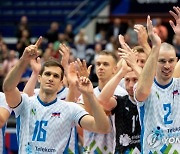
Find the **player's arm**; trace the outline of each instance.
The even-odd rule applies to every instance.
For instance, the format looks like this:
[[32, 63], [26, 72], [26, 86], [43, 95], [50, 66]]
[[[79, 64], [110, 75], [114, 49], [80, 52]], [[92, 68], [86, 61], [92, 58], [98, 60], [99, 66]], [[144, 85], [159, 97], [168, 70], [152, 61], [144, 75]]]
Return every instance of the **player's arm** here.
[[142, 68], [138, 66], [137, 61], [136, 55], [135, 53], [128, 45], [124, 40], [124, 37], [121, 35], [119, 35], [119, 42], [122, 42], [120, 43], [124, 45], [120, 45], [124, 48], [118, 48], [118, 49], [120, 52], [118, 54], [122, 60], [123, 58], [127, 63], [127, 65], [131, 67], [135, 73], [138, 78], [142, 70]]
[[19, 82], [24, 71], [28, 65], [31, 59], [32, 59], [36, 58], [38, 54], [37, 49], [40, 44], [42, 40], [42, 37], [40, 37], [36, 43], [35, 45], [31, 45], [25, 48], [24, 52], [22, 56], [17, 63], [7, 75], [4, 81], [3, 86], [3, 90], [5, 94], [6, 98], [6, 100], [9, 106], [13, 108], [17, 106], [21, 101], [21, 96], [20, 92], [17, 88], [17, 86]]
[[180, 77], [180, 60], [179, 60], [176, 65], [174, 71], [173, 77], [178, 78]]
[[150, 39], [152, 43], [152, 50], [147, 60], [140, 76], [138, 81], [136, 89], [135, 96], [137, 100], [138, 101], [142, 102], [142, 101], [146, 100], [150, 93], [154, 78], [156, 71], [156, 70], [158, 59], [159, 49], [160, 51], [161, 40], [158, 35], [153, 32], [152, 20], [151, 22], [150, 17], [149, 15], [147, 18], [147, 24], [148, 34]]
[[34, 94], [34, 89], [35, 89], [38, 78], [39, 73], [41, 69], [41, 61], [39, 57], [36, 59], [32, 59], [30, 62], [31, 67], [33, 71], [30, 78], [29, 79], [25, 86], [23, 90], [24, 93], [28, 94], [28, 96], [33, 96]]
[[143, 47], [144, 52], [148, 55], [150, 54], [151, 50], [151, 48], [148, 42], [148, 35], [146, 29], [143, 25], [139, 24], [136, 24], [134, 27], [134, 31], [136, 31], [137, 32], [138, 40], [139, 45]]
[[8, 119], [10, 115], [10, 112], [6, 109], [2, 107], [0, 107], [0, 128], [2, 128], [4, 126]]
[[176, 35], [180, 36], [180, 8], [179, 7], [175, 7], [175, 5], [173, 8], [175, 12], [171, 11], [168, 12], [174, 17], [174, 18], [176, 22], [176, 26], [175, 24], [171, 19], [169, 22], [172, 28], [176, 34]]
[[131, 70], [132, 69], [128, 67], [125, 60], [123, 60], [121, 68], [115, 75], [115, 76], [111, 78], [108, 82], [103, 88], [99, 96], [98, 95], [98, 99], [100, 103], [101, 104], [102, 104], [105, 110], [110, 111], [114, 108], [116, 107], [117, 103], [116, 99], [113, 97], [114, 93], [115, 90], [117, 86], [121, 80], [126, 74], [127, 72]]
[[93, 88], [92, 84], [88, 78], [84, 77], [79, 77], [78, 79], [77, 86], [81, 93], [86, 96], [86, 97], [90, 103], [89, 104], [92, 112], [92, 116], [90, 115], [86, 115], [80, 120], [80, 124], [83, 129], [86, 129], [90, 131], [102, 133], [108, 133], [110, 130], [110, 123], [109, 119], [106, 115], [102, 107], [99, 103], [96, 97], [93, 92]]

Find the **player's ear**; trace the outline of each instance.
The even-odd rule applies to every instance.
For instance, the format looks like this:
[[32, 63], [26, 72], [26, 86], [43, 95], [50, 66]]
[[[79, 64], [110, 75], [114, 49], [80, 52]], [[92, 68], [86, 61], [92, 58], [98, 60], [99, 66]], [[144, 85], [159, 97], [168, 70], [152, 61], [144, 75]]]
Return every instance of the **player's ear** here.
[[116, 74], [118, 70], [118, 66], [115, 66], [113, 69], [113, 74]]
[[40, 84], [41, 75], [38, 75], [38, 81]]

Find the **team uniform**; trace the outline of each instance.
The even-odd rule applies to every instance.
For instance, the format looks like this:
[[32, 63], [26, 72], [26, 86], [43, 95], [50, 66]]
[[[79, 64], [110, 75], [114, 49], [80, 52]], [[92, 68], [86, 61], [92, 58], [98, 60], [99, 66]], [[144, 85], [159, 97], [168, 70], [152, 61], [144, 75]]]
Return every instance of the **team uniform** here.
[[[0, 154], [6, 153], [5, 152], [4, 149], [5, 151], [4, 147], [5, 143], [4, 138], [6, 125], [2, 128], [0, 128]], [[8, 105], [7, 105], [4, 93], [0, 92], [0, 108], [5, 108], [8, 112], [9, 110], [10, 115], [11, 114], [11, 110], [12, 111]]]
[[111, 111], [112, 115], [115, 115], [115, 120], [116, 138], [116, 144], [115, 153], [118, 154], [140, 153], [140, 134], [141, 130], [139, 121], [139, 117], [136, 103], [131, 100], [129, 96], [130, 95], [127, 95], [122, 97], [120, 96], [116, 96], [117, 106]]
[[29, 154], [33, 153], [42, 154], [55, 154], [59, 154], [64, 152], [67, 150], [72, 130], [72, 128], [79, 124], [82, 117], [88, 114], [85, 110], [78, 105], [74, 103], [68, 103], [62, 100], [56, 98], [55, 100], [47, 104], [40, 100], [39, 96], [35, 96], [29, 97], [25, 94], [21, 94], [22, 100], [20, 104], [14, 109], [15, 115], [17, 119], [17, 136], [19, 144], [19, 153], [25, 154], [25, 153]]
[[[86, 130], [83, 131], [84, 145], [84, 153], [97, 154], [112, 154], [114, 153], [115, 145], [115, 136], [114, 119], [114, 115], [110, 115], [109, 118], [111, 122], [112, 126], [112, 130], [111, 132], [107, 134], [103, 134], [91, 132]], [[122, 96], [126, 95], [127, 93], [124, 89], [119, 86], [118, 85], [114, 93], [114, 94]], [[100, 90], [97, 86], [95, 89], [94, 87], [94, 93], [97, 97], [99, 95], [101, 91]]]
[[139, 111], [141, 123], [142, 130], [141, 134], [142, 144], [142, 153], [147, 154], [157, 153], [158, 154], [176, 154], [180, 153], [180, 79], [174, 78], [173, 78], [170, 83], [164, 86], [158, 84], [156, 80], [154, 80], [151, 90], [151, 92], [147, 99], [143, 102], [138, 102]]
[[[70, 139], [69, 146], [67, 150], [68, 151], [63, 152], [66, 153], [74, 154], [78, 154], [81, 152], [79, 152], [78, 137], [77, 130], [75, 126], [72, 130], [71, 138]], [[65, 100], [69, 90], [69, 88], [65, 87], [63, 87], [57, 94], [57, 98], [63, 100]], [[39, 90], [41, 89], [35, 89], [34, 92], [36, 96], [39, 94]]]

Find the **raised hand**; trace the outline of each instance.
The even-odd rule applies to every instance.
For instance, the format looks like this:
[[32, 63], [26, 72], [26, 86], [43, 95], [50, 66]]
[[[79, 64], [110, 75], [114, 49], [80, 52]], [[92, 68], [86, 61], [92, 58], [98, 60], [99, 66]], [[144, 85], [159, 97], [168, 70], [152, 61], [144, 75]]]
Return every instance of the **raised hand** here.
[[118, 54], [120, 57], [120, 58], [124, 58], [122, 59], [126, 60], [127, 64], [131, 67], [134, 65], [136, 65], [137, 61], [136, 55], [135, 54], [133, 50], [129, 47], [127, 43], [125, 43], [124, 38], [122, 35], [119, 35], [119, 41], [120, 41], [122, 45], [120, 46], [123, 48], [118, 48], [119, 51]]
[[69, 64], [70, 50], [65, 44], [60, 44], [59, 47], [60, 48], [59, 53], [60, 53], [62, 57], [61, 61], [61, 65], [65, 68], [63, 69], [67, 69]]
[[128, 46], [125, 41], [124, 38], [124, 36], [120, 34], [119, 37], [119, 42], [120, 44], [122, 49], [128, 50], [127, 46]]
[[175, 33], [180, 36], [180, 8], [179, 7], [175, 7], [175, 5], [173, 8], [175, 12], [174, 12], [170, 10], [169, 12], [174, 18], [176, 22], [176, 26], [175, 24], [171, 19], [169, 22], [170, 24]]
[[135, 24], [137, 25], [134, 25], [134, 31], [137, 32], [138, 40], [139, 45], [143, 46], [143, 45], [147, 43], [148, 37], [148, 35], [146, 29], [143, 25], [139, 24]]
[[161, 44], [161, 40], [159, 36], [157, 36], [159, 35], [154, 32], [152, 22], [149, 15], [148, 14], [147, 21], [147, 27], [148, 35], [152, 43], [152, 46], [160, 45]]
[[82, 77], [78, 77], [78, 82], [77, 80], [76, 85], [78, 89], [81, 93], [85, 95], [92, 94], [93, 92], [93, 86], [90, 80], [86, 77], [80, 76]]
[[75, 62], [73, 62], [69, 64], [66, 76], [67, 78], [68, 83], [72, 85], [72, 84], [75, 85], [76, 85], [76, 83], [78, 80], [77, 74], [77, 70], [75, 64], [76, 66]]
[[87, 61], [83, 60], [82, 63], [78, 57], [77, 61], [75, 61], [77, 70], [80, 76], [89, 77], [92, 65], [91, 65], [87, 68], [86, 62]]
[[36, 43], [34, 44], [36, 45], [30, 45], [27, 47], [25, 49], [21, 58], [26, 59], [24, 60], [29, 60], [34, 59], [38, 56], [39, 52], [38, 53], [38, 48], [40, 45], [42, 41], [42, 36], [40, 36]]
[[31, 59], [30, 62], [31, 67], [34, 73], [39, 74], [39, 73], [41, 69], [41, 61], [40, 57], [37, 57], [37, 59]]

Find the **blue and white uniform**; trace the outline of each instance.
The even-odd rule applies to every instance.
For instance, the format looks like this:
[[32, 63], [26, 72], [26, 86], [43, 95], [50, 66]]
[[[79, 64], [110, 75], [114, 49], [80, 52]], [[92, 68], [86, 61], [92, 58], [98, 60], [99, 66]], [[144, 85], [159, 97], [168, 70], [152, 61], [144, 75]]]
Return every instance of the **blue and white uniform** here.
[[22, 100], [20, 104], [14, 109], [15, 115], [17, 119], [17, 134], [19, 145], [19, 153], [25, 154], [25, 153], [50, 154], [54, 153], [59, 154], [64, 152], [68, 146], [68, 143], [70, 139], [72, 128], [76, 126], [80, 121], [82, 117], [88, 114], [85, 110], [78, 105], [74, 103], [68, 103], [64, 101], [59, 99], [55, 99], [55, 100], [47, 104], [41, 101], [39, 97], [37, 96], [28, 97], [26, 94], [21, 94]]
[[[76, 127], [75, 126], [72, 130], [72, 132], [70, 140], [69, 146], [66, 152], [65, 153], [77, 154], [81, 153], [79, 151], [78, 140], [79, 142], [78, 137], [78, 136]], [[57, 98], [63, 100], [65, 100], [67, 96], [69, 89], [70, 88], [64, 87], [57, 93]], [[35, 95], [38, 95], [40, 90], [40, 88], [39, 90], [38, 88], [34, 90]]]
[[[6, 125], [2, 128], [0, 128], [0, 154], [4, 153], [5, 148], [4, 147], [5, 143], [4, 138]], [[11, 114], [11, 110], [12, 111], [8, 105], [7, 105], [4, 93], [0, 92], [0, 108], [5, 108], [8, 112], [9, 110], [10, 115]]]
[[139, 112], [141, 123], [142, 132], [141, 133], [142, 149], [142, 153], [147, 154], [157, 153], [158, 154], [171, 154], [180, 153], [180, 79], [174, 78], [173, 78], [170, 83], [164, 86], [158, 84], [156, 80], [154, 80], [151, 90], [151, 92], [147, 99], [143, 102], [138, 102]]
[[[96, 154], [113, 154], [115, 149], [115, 128], [114, 119], [114, 115], [110, 115], [109, 118], [112, 123], [112, 130], [111, 132], [107, 134], [103, 134], [91, 132], [86, 130], [83, 131], [84, 145], [85, 153]], [[127, 95], [127, 93], [122, 87], [118, 86], [117, 87], [114, 93], [116, 95], [122, 96]], [[94, 87], [94, 93], [97, 97], [99, 95], [101, 91], [100, 90], [97, 86], [95, 89]]]

